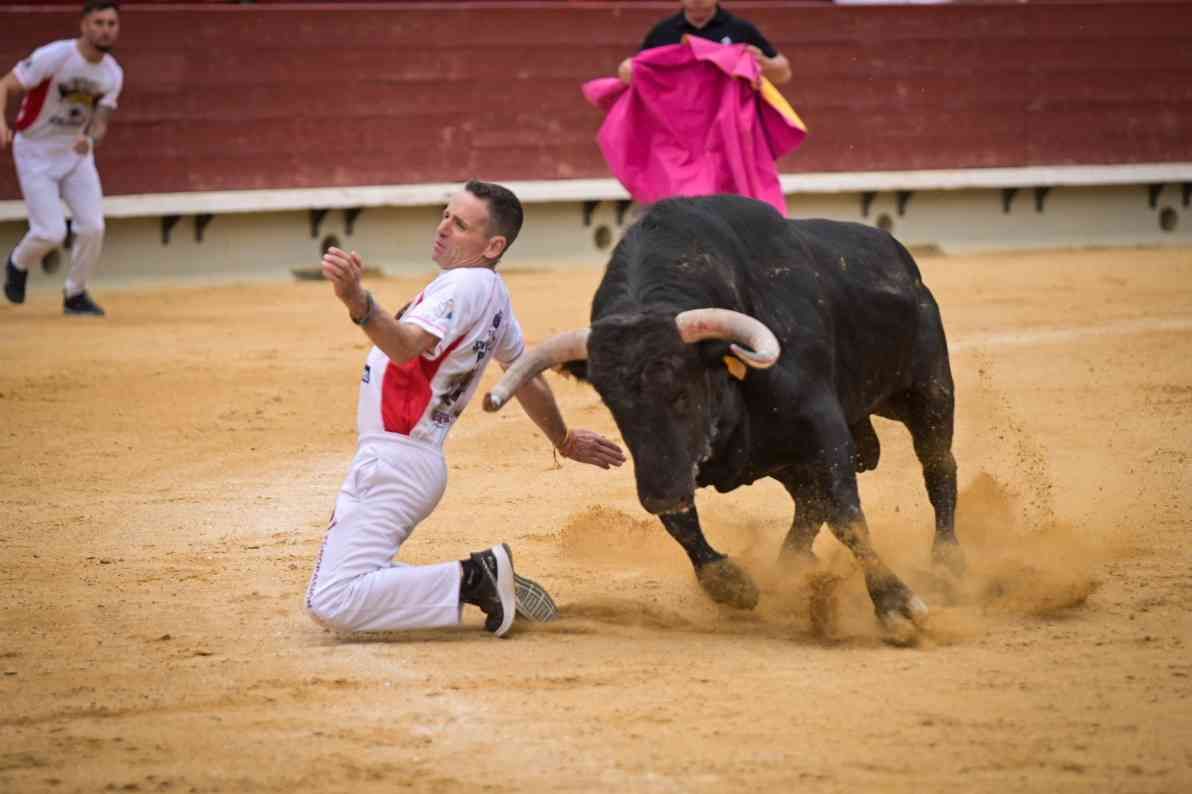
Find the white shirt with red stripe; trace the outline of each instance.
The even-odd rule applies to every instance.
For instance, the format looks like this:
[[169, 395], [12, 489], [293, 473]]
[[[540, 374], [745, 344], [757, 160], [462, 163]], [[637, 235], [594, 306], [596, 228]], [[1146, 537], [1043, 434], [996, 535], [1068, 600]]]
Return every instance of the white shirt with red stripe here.
[[75, 38], [54, 42], [39, 48], [14, 68], [15, 76], [26, 91], [13, 128], [19, 135], [31, 140], [74, 139], [85, 127], [99, 105], [116, 109], [123, 81], [122, 69], [110, 54], [105, 54], [99, 63], [90, 63], [80, 53]]
[[514, 315], [508, 290], [499, 274], [487, 267], [464, 267], [444, 271], [417, 296], [399, 320], [419, 326], [441, 340], [432, 350], [403, 364], [395, 364], [376, 346], [370, 351], [363, 375], [358, 402], [358, 432], [361, 439], [398, 435], [441, 448], [450, 430], [479, 386], [481, 377], [490, 357], [508, 365], [523, 353], [525, 344], [520, 325]]

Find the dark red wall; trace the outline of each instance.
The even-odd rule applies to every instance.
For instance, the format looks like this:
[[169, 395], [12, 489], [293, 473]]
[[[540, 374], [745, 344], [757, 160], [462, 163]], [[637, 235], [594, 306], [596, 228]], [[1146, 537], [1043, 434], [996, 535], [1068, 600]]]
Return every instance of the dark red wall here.
[[[556, 2], [348, 5], [258, 5], [125, 6], [118, 56], [126, 71], [126, 87], [100, 162], [107, 194], [246, 188], [339, 186], [461, 180], [475, 175], [497, 180], [609, 176], [593, 138], [602, 116], [579, 95], [582, 81], [612, 73], [618, 61], [635, 49], [646, 29], [677, 4]], [[811, 128], [807, 144], [780, 163], [785, 172], [1192, 161], [1192, 59], [1187, 56], [1192, 2], [1063, 3], [879, 6], [735, 2], [729, 7], [753, 20], [791, 60], [795, 77], [783, 90]], [[78, 30], [74, 8], [18, 9], [0, 6], [0, 68], [7, 69], [34, 47]], [[19, 197], [10, 156], [0, 161], [0, 198]]]

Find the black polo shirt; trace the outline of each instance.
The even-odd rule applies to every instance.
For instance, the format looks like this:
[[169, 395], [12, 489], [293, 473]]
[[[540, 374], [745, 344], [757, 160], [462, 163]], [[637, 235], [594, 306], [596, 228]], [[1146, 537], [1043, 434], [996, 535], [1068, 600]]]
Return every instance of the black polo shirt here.
[[724, 10], [718, 6], [716, 14], [703, 28], [696, 28], [687, 21], [685, 14], [681, 12], [660, 22], [649, 31], [642, 45], [641, 50], [679, 43], [684, 35], [689, 34], [724, 44], [751, 44], [758, 47], [767, 57], [774, 57], [779, 53], [753, 24]]

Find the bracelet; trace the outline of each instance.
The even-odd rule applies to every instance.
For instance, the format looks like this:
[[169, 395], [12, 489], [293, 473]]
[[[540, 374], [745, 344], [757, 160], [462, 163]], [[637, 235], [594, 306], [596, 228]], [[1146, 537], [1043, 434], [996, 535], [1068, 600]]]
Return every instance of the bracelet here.
[[573, 432], [569, 429], [566, 433], [564, 438], [556, 448], [561, 451], [565, 449], [569, 444], [573, 438]]
[[366, 308], [362, 317], [358, 318], [352, 316], [349, 311], [349, 318], [356, 324], [362, 327], [366, 325], [371, 318], [375, 305], [373, 297], [370, 291], [365, 290], [366, 300]]

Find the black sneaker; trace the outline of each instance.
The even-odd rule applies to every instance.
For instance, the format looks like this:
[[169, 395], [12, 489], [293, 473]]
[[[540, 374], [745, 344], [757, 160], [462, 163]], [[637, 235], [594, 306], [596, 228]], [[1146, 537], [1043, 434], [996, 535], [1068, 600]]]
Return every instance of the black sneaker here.
[[506, 543], [493, 546], [488, 550], [470, 554], [470, 561], [477, 566], [482, 576], [464, 597], [465, 601], [479, 606], [486, 614], [485, 628], [499, 638], [503, 636], [512, 625], [516, 611], [516, 602], [514, 590], [514, 574], [511, 551]]
[[64, 296], [63, 306], [65, 315], [79, 315], [104, 316], [106, 313], [101, 307], [92, 300], [86, 291], [70, 297]]
[[6, 264], [6, 275], [4, 289], [7, 299], [14, 304], [22, 304], [25, 300], [28, 272], [15, 267], [10, 254]]
[[539, 584], [535, 581], [514, 573], [514, 586], [517, 615], [533, 622], [550, 622], [559, 616], [558, 608], [548, 592]]

